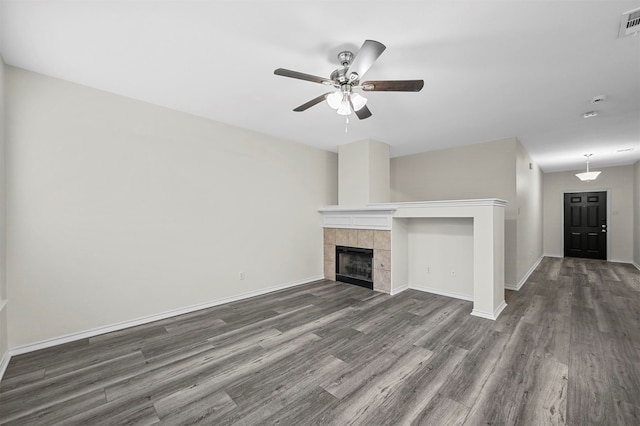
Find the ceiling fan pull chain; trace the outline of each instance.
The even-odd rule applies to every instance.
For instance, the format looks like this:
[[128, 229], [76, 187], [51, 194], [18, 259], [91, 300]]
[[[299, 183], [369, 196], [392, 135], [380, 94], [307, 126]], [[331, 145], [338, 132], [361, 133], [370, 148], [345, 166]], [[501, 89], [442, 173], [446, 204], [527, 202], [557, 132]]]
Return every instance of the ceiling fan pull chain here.
[[345, 121], [345, 133], [349, 132], [348, 131], [348, 128], [349, 120], [348, 116], [346, 116]]

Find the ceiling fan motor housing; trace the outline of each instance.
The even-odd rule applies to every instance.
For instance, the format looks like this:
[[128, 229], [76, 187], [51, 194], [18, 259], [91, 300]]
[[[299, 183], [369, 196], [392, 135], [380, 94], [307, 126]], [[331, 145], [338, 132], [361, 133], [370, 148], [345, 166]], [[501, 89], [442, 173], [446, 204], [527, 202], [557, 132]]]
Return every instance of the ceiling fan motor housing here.
[[350, 65], [353, 58], [353, 53], [349, 51], [343, 51], [338, 54], [338, 59], [342, 66], [346, 68]]
[[330, 76], [330, 79], [336, 83], [341, 85], [349, 83], [347, 78], [346, 75], [347, 68], [346, 67], [344, 68], [340, 68], [333, 71]]
[[346, 73], [348, 69], [351, 64], [354, 57], [353, 53], [349, 51], [342, 51], [337, 56], [339, 61], [343, 68], [334, 70], [330, 76], [332, 80], [342, 85], [350, 83], [353, 84], [357, 84], [358, 78], [359, 77], [357, 73], [352, 73], [347, 77]]

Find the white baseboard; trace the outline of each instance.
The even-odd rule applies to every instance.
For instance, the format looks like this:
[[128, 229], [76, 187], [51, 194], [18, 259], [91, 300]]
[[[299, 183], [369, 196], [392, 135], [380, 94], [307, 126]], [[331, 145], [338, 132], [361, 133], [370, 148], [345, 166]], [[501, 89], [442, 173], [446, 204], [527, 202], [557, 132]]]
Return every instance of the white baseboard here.
[[[11, 356], [8, 350], [7, 349], [0, 359], [0, 380], [2, 380], [2, 378], [5, 372], [10, 360]], [[7, 304], [7, 300], [0, 300], [0, 312], [2, 311]]]
[[8, 366], [11, 356], [9, 352], [10, 351], [5, 351], [5, 352], [0, 360], [0, 380], [2, 380], [2, 378]]
[[409, 285], [409, 288], [425, 292], [439, 295], [468, 301], [473, 301], [473, 296], [464, 295], [458, 293], [445, 291], [438, 289], [425, 286], [413, 285]]
[[549, 253], [545, 253], [541, 256], [543, 257], [560, 258], [564, 258], [564, 255], [562, 254], [555, 254]]
[[395, 295], [400, 293], [410, 288], [411, 287], [407, 284], [404, 285], [395, 287], [396, 288], [392, 288], [391, 292], [388, 294], [392, 295]]
[[545, 256], [541, 256], [532, 266], [523, 277], [515, 286], [513, 285], [509, 285], [505, 284], [505, 289], [513, 290], [515, 291], [519, 291], [523, 286], [526, 282], [532, 273], [533, 273], [540, 263]]
[[633, 260], [629, 260], [613, 259], [609, 259], [608, 262], [617, 263], [634, 264]]
[[487, 312], [474, 309], [472, 310], [471, 315], [472, 315], [492, 320], [496, 320], [500, 314], [506, 307], [507, 305], [505, 301], [502, 301], [500, 305], [496, 308], [494, 312]]
[[61, 336], [9, 349], [9, 357], [47, 348], [70, 342], [132, 327], [200, 310], [257, 296], [288, 288], [310, 283], [316, 281], [325, 279], [320, 275], [281, 285], [267, 288], [225, 298], [177, 309], [105, 326]]
[[631, 260], [610, 260], [607, 262], [620, 263], [628, 264], [632, 265], [639, 270], [640, 270], [640, 267], [635, 261]]

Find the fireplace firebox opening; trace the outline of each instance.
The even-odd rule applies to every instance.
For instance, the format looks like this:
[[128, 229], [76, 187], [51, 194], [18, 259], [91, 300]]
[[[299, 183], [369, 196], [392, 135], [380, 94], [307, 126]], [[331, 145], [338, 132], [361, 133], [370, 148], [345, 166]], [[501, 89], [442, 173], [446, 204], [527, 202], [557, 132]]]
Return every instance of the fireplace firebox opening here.
[[369, 289], [373, 289], [373, 249], [360, 248], [340, 246], [336, 246], [336, 281], [352, 284], [364, 287]]

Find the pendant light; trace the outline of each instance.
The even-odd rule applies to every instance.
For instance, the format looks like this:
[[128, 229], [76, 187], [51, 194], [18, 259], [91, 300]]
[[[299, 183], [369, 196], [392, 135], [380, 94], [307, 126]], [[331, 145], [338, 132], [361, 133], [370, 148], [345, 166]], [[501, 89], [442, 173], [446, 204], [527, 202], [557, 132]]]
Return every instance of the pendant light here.
[[590, 171], [589, 168], [589, 161], [590, 157], [594, 154], [583, 154], [586, 158], [586, 172], [578, 173], [575, 176], [579, 178], [582, 181], [591, 181], [596, 180], [601, 171]]

